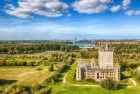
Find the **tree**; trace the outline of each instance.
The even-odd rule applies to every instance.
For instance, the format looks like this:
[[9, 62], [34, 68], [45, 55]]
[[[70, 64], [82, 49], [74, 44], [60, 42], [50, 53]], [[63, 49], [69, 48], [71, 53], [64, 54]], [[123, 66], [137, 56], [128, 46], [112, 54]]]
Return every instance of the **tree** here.
[[137, 72], [136, 78], [139, 82], [140, 80], [140, 72]]
[[33, 85], [32, 83], [32, 89], [36, 90], [40, 90], [42, 87], [42, 85], [38, 83], [34, 83]]
[[49, 68], [49, 71], [54, 71], [54, 67], [52, 63]]
[[109, 78], [106, 79], [102, 81], [101, 82], [101, 87], [102, 87], [109, 90], [115, 90], [119, 88], [119, 84], [115, 81]]

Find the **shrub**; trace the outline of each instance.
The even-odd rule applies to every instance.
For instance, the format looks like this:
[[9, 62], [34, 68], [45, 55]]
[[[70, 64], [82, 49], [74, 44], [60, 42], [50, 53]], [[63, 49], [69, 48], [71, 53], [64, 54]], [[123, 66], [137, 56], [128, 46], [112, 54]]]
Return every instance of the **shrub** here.
[[28, 91], [30, 90], [26, 87], [21, 85], [17, 85], [15, 84], [13, 85], [9, 86], [11, 87], [6, 88], [4, 92], [6, 92], [3, 94], [32, 94]]
[[102, 87], [109, 90], [115, 90], [119, 88], [119, 84], [115, 81], [109, 78], [106, 79], [102, 81], [101, 82], [101, 87]]
[[49, 71], [54, 71], [54, 67], [52, 63], [49, 68]]
[[62, 64], [58, 70], [58, 71], [62, 73], [65, 72], [68, 68], [69, 70], [69, 66], [66, 64]]
[[37, 66], [36, 70], [39, 71], [44, 70], [42, 68], [38, 67]]
[[30, 61], [26, 63], [28, 64], [26, 65], [30, 66], [34, 66], [36, 62], [34, 61]]
[[139, 82], [140, 80], [140, 72], [138, 72], [136, 76], [136, 78]]
[[45, 88], [43, 89], [42, 89], [39, 91], [34, 94], [49, 94], [49, 93], [51, 89], [52, 88]]
[[40, 90], [42, 87], [42, 85], [38, 83], [34, 83], [33, 85], [32, 83], [32, 89], [36, 90]]
[[91, 78], [85, 80], [88, 82], [93, 83], [98, 83], [93, 79], [89, 79]]

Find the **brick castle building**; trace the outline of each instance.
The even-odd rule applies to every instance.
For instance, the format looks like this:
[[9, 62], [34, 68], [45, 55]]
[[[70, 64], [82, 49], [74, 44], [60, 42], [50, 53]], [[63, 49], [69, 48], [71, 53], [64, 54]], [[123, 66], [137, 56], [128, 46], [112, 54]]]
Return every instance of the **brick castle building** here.
[[120, 79], [120, 68], [115, 66], [113, 66], [113, 50], [111, 46], [105, 43], [104, 44], [103, 43], [99, 49], [98, 56], [99, 65], [98, 66], [94, 60], [91, 60], [91, 63], [86, 63], [82, 62], [82, 60], [79, 62], [77, 67], [76, 74], [76, 80], [91, 79], [93, 79], [97, 81], [100, 81], [107, 78], [112, 78], [114, 80], [119, 81]]

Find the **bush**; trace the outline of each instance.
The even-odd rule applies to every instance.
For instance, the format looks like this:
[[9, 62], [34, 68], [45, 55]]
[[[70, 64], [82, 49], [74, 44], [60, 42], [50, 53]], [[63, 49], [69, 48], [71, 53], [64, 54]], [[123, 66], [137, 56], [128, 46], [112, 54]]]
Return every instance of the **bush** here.
[[101, 82], [101, 87], [109, 90], [115, 90], [119, 88], [119, 84], [115, 81], [109, 78], [106, 79], [102, 81]]
[[36, 62], [34, 61], [30, 61], [26, 63], [28, 64], [26, 65], [30, 66], [34, 66]]
[[88, 82], [93, 83], [98, 83], [93, 79], [89, 79], [91, 78], [85, 80]]
[[15, 84], [13, 85], [9, 86], [11, 87], [6, 88], [4, 92], [6, 92], [3, 94], [32, 94], [28, 91], [30, 90], [26, 87], [21, 85], [17, 85]]
[[54, 71], [54, 67], [52, 63], [49, 68], [49, 71]]
[[61, 74], [62, 73], [66, 71], [66, 70], [70, 68], [67, 64], [62, 64], [58, 70]]
[[36, 90], [40, 90], [42, 87], [42, 85], [38, 83], [34, 83], [33, 85], [32, 83], [32, 89]]
[[42, 89], [39, 91], [34, 94], [49, 94], [49, 93], [51, 89], [52, 88], [45, 88], [43, 89]]
[[42, 68], [38, 67], [37, 66], [36, 70], [39, 71], [44, 70]]
[[140, 80], [140, 72], [138, 72], [136, 76], [136, 78], [139, 82]]

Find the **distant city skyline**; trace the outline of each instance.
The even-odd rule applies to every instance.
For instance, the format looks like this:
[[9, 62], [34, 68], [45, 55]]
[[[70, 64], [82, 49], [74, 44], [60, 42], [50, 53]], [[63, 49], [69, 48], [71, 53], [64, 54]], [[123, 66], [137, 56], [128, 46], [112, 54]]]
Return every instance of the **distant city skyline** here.
[[140, 39], [140, 1], [138, 0], [1, 0], [0, 5], [0, 40], [39, 40], [67, 39], [73, 39], [76, 37], [79, 39]]

